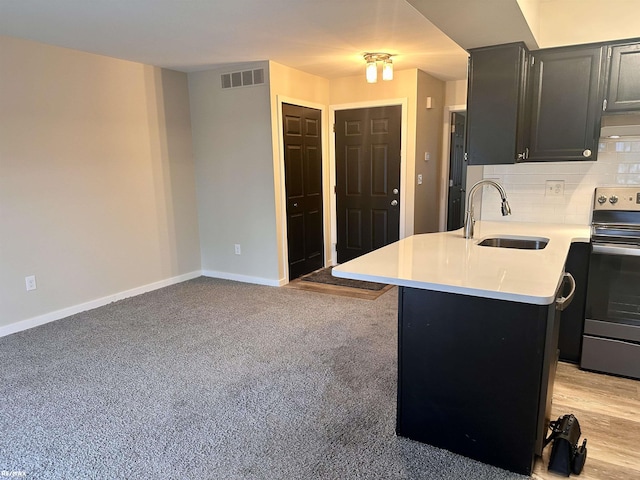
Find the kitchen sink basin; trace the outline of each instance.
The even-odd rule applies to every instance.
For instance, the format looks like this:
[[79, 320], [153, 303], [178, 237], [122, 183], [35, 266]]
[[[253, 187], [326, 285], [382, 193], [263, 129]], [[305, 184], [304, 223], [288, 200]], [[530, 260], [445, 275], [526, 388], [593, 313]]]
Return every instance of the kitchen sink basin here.
[[481, 246], [521, 249], [534, 250], [540, 250], [545, 248], [548, 243], [549, 239], [540, 237], [493, 237], [491, 238], [486, 238], [477, 244]]

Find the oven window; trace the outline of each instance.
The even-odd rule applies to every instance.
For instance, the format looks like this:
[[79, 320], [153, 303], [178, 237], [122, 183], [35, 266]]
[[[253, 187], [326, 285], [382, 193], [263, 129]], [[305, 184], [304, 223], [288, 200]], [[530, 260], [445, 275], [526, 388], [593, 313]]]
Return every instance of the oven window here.
[[586, 313], [586, 318], [597, 320], [640, 326], [640, 257], [602, 254], [593, 253], [591, 257], [588, 286]]

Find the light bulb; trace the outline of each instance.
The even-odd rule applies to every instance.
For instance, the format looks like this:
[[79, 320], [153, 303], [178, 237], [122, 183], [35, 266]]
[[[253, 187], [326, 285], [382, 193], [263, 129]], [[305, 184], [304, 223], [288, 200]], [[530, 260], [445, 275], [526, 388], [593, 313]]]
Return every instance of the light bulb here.
[[368, 61], [366, 67], [366, 79], [368, 83], [376, 83], [377, 81], [377, 71], [376, 62], [374, 61]]
[[393, 80], [393, 65], [391, 59], [388, 59], [384, 61], [382, 71], [382, 78], [386, 81]]

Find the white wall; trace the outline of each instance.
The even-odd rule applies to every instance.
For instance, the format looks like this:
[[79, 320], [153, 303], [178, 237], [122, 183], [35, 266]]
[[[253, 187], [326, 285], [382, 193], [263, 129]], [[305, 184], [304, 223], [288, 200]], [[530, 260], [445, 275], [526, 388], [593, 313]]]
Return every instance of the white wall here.
[[[52, 320], [121, 297], [200, 274], [200, 265], [187, 79], [182, 73], [7, 37], [0, 37], [0, 204], [0, 336]], [[24, 279], [29, 275], [37, 276], [37, 290], [26, 292]]]
[[640, 33], [640, 1], [632, 0], [541, 0], [539, 6], [538, 26], [539, 30], [538, 41], [540, 48], [596, 42], [639, 37]]
[[[220, 76], [224, 73], [256, 68], [265, 68], [265, 79], [269, 78], [269, 62], [261, 62], [243, 66], [188, 74], [195, 161], [202, 268], [205, 275], [271, 285], [279, 285], [278, 254], [271, 127], [271, 109], [268, 80], [264, 85], [222, 89]], [[241, 255], [235, 255], [234, 244], [241, 245]]]
[[516, 0], [516, 1], [529, 28], [535, 40], [539, 43], [540, 31], [540, 6], [541, 0]]
[[[620, 139], [601, 139], [597, 162], [569, 162], [525, 163], [513, 165], [484, 166], [484, 178], [498, 179], [505, 188], [512, 211], [512, 216], [501, 217], [499, 196], [495, 190], [486, 188], [483, 195], [482, 220], [537, 222], [580, 224], [590, 224], [594, 190], [596, 186], [629, 186], [640, 185], [640, 137], [627, 137]], [[564, 180], [564, 194], [559, 196], [551, 196], [545, 193], [545, 184], [546, 180]]]
[[[415, 170], [413, 179], [415, 183], [414, 210], [414, 234], [437, 232], [439, 228], [440, 212], [444, 207], [441, 203], [441, 178], [443, 167], [440, 161], [443, 156], [443, 117], [445, 109], [445, 97], [446, 83], [422, 71], [418, 71], [416, 119], [416, 137]], [[423, 181], [422, 185], [417, 183], [417, 175], [422, 175]], [[427, 109], [427, 98], [431, 99], [431, 107]], [[425, 154], [429, 155], [429, 160], [425, 160]]]

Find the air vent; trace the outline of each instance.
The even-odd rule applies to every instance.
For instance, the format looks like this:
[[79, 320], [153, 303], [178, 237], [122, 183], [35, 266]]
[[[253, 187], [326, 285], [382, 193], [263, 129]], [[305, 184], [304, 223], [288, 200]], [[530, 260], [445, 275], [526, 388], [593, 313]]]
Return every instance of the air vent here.
[[260, 68], [260, 69], [249, 70], [229, 73], [221, 75], [221, 84], [223, 89], [250, 86], [264, 84], [264, 69]]

